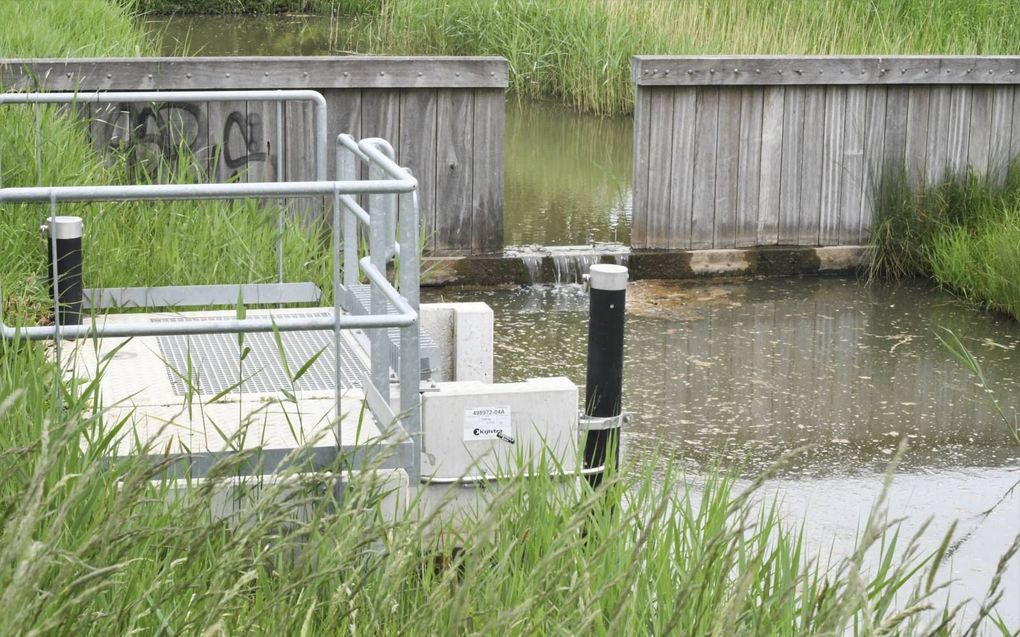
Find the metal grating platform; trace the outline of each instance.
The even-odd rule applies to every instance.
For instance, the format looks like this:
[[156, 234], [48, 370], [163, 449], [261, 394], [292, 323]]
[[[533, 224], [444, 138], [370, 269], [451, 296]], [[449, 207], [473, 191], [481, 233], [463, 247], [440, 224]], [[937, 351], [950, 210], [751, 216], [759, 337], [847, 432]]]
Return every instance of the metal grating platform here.
[[[212, 334], [185, 336], [162, 336], [157, 339], [161, 353], [167, 364], [167, 374], [176, 396], [188, 394], [189, 386], [198, 394], [217, 394], [233, 387], [232, 393], [268, 393], [281, 391], [301, 391], [334, 390], [335, 383], [333, 332], [323, 331], [280, 332], [279, 336], [292, 375], [319, 353], [317, 358], [295, 383], [290, 382], [281, 358], [274, 333], [256, 333], [244, 335], [242, 344], [236, 334]], [[341, 389], [360, 388], [360, 378], [368, 372], [362, 359], [345, 339], [341, 339]], [[172, 317], [152, 320], [158, 322], [207, 320], [211, 317]], [[330, 316], [325, 312], [297, 312], [277, 315], [291, 317]], [[242, 346], [248, 353], [241, 361]]]

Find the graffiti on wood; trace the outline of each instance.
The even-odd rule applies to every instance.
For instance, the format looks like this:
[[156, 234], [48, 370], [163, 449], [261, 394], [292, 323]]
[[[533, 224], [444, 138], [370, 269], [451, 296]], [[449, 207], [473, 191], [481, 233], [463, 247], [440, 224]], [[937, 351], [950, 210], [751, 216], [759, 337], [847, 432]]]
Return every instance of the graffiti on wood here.
[[235, 180], [258, 164], [266, 165], [259, 172], [276, 179], [276, 159], [261, 115], [256, 112], [248, 113], [244, 107], [226, 112], [215, 129], [210, 126], [209, 107], [203, 103], [168, 102], [160, 104], [141, 104], [123, 103], [95, 107], [92, 116], [92, 134], [97, 148], [121, 156], [131, 170], [142, 170], [152, 178], [191, 166], [214, 180]]

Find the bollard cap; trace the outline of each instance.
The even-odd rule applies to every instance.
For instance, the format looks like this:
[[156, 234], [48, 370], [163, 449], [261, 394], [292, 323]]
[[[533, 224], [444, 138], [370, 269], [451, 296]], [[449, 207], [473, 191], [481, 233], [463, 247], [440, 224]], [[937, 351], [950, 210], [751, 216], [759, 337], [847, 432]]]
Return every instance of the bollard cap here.
[[50, 233], [57, 239], [68, 239], [81, 238], [83, 235], [83, 224], [82, 217], [72, 216], [47, 217], [47, 223], [43, 228], [44, 232]]
[[592, 289], [611, 291], [626, 290], [628, 279], [628, 268], [624, 266], [611, 264], [595, 264], [590, 267], [589, 274], [589, 284]]

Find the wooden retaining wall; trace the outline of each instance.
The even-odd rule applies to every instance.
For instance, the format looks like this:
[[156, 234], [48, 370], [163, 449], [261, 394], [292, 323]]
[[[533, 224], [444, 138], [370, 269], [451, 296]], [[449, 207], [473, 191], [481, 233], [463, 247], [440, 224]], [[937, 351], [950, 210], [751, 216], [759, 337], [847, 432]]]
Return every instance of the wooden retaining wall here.
[[706, 249], [769, 245], [845, 245], [866, 242], [873, 221], [875, 191], [883, 175], [905, 174], [916, 184], [963, 174], [968, 166], [1001, 182], [1010, 163], [1020, 152], [1020, 57], [667, 57], [637, 56], [631, 61], [636, 90], [632, 246], [638, 248]]
[[[420, 181], [419, 202], [427, 236], [426, 251], [438, 255], [485, 254], [502, 250], [504, 97], [508, 74], [506, 60], [499, 58], [350, 57], [277, 57], [0, 60], [0, 84], [7, 90], [83, 91], [312, 89], [323, 93], [328, 103], [330, 139], [343, 132], [360, 137], [382, 137], [394, 144], [400, 164], [410, 167]], [[286, 181], [314, 179], [313, 109], [310, 104], [286, 103], [278, 123], [276, 103], [251, 102], [96, 105], [90, 107], [92, 137], [97, 147], [131, 148], [130, 157], [138, 161], [157, 159], [175, 161], [182, 143], [189, 146], [200, 169], [217, 182], [236, 177], [259, 182], [278, 179], [278, 165]], [[329, 177], [335, 175], [333, 145], [329, 143]]]

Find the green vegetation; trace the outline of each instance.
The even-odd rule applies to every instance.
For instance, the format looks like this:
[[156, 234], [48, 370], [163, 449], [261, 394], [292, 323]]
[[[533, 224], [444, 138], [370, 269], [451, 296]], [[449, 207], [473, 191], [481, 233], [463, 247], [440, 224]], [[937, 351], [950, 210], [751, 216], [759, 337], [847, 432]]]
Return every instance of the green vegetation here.
[[511, 87], [522, 96], [559, 99], [579, 110], [605, 114], [630, 112], [633, 99], [628, 60], [634, 54], [919, 54], [1014, 53], [1020, 50], [1020, 33], [1011, 27], [1020, 21], [1020, 4], [995, 0], [799, 0], [697, 0], [686, 2], [667, 0], [503, 0], [450, 0], [439, 3], [426, 0], [383, 0], [375, 47], [384, 52], [461, 55], [502, 55], [510, 61]]
[[1014, 168], [1004, 184], [992, 184], [989, 179], [969, 174], [961, 179], [946, 179], [937, 185], [920, 188], [911, 187], [904, 177], [895, 177], [880, 185], [876, 221], [871, 240], [876, 250], [871, 269], [871, 275], [895, 277], [916, 276], [931, 277], [941, 284], [971, 300], [1020, 319], [1020, 171]]
[[351, 14], [377, 11], [379, 7], [379, 0], [134, 0], [139, 11], [146, 13], [168, 14], [172, 13], [195, 14], [255, 14], [300, 13], [329, 14], [333, 12]]
[[0, 628], [4, 633], [75, 634], [333, 635], [338, 634], [737, 634], [760, 635], [905, 634], [964, 632], [953, 608], [923, 614], [941, 603], [940, 568], [949, 538], [933, 556], [918, 557], [915, 543], [901, 541], [876, 512], [864, 530], [857, 552], [833, 565], [815, 563], [805, 551], [801, 534], [784, 529], [774, 508], [755, 502], [757, 483], [739, 494], [731, 479], [716, 474], [697, 488], [673, 472], [612, 481], [598, 493], [567, 491], [547, 479], [507, 481], [493, 497], [490, 516], [465, 521], [460, 537], [433, 526], [431, 534], [407, 515], [388, 523], [380, 514], [386, 492], [385, 484], [360, 481], [340, 506], [312, 478], [254, 487], [246, 508], [221, 518], [210, 514], [210, 497], [230, 485], [239, 458], [225, 460], [206, 483], [173, 492], [174, 484], [159, 481], [162, 468], [137, 460], [103, 462], [111, 432], [89, 408], [90, 391], [68, 398], [63, 411], [36, 421], [26, 418], [50, 392], [38, 375], [46, 362], [24, 358], [20, 369], [7, 368], [0, 382], [3, 451], [0, 455], [0, 563]]

